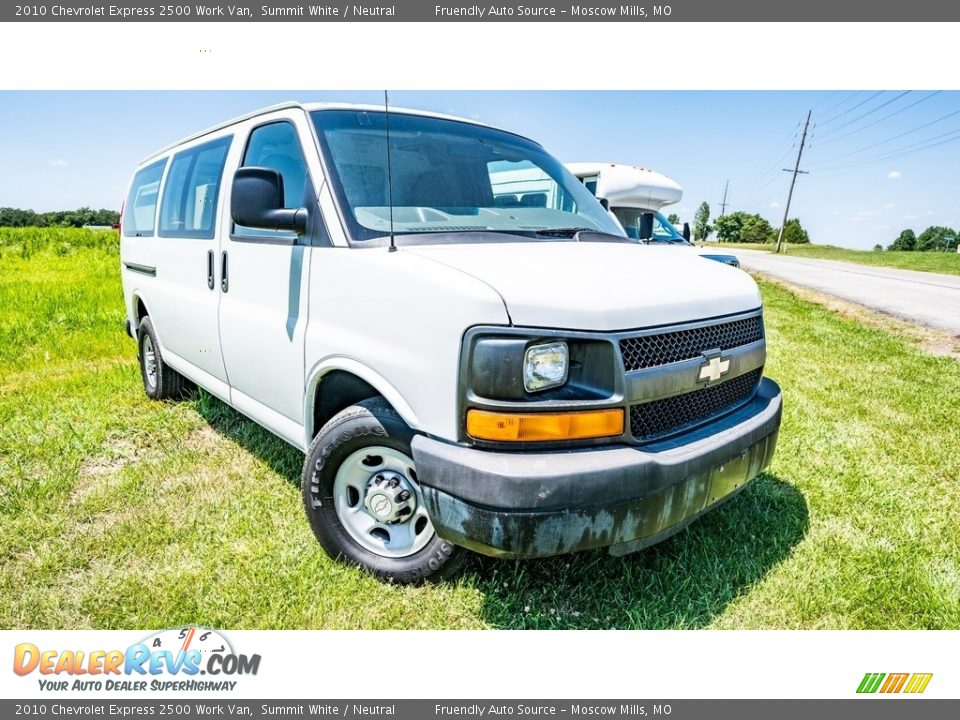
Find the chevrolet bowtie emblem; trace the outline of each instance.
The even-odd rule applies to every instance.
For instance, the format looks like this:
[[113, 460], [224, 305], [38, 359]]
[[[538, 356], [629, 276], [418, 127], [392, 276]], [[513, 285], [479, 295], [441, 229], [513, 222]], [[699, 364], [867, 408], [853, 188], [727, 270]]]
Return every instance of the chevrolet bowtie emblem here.
[[717, 355], [707, 359], [704, 365], [701, 366], [699, 372], [699, 380], [711, 382], [719, 380], [721, 376], [725, 374], [729, 371], [730, 363], [730, 359], [722, 359], [721, 355]]

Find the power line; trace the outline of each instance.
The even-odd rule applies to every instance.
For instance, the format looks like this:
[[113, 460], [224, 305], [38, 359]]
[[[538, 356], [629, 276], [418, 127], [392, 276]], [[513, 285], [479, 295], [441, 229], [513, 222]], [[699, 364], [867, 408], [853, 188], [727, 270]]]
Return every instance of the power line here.
[[[779, 168], [790, 155], [792, 151], [796, 146], [796, 139], [794, 142], [788, 146], [783, 147], [779, 151], [772, 156], [772, 162], [768, 162], [763, 165], [760, 171], [742, 185], [747, 188], [741, 192], [741, 197], [750, 197], [757, 193], [762, 192], [768, 187], [769, 179], [775, 175]], [[799, 121], [793, 135], [786, 140], [795, 139], [800, 125]], [[781, 143], [782, 147], [785, 143]]]
[[788, 178], [784, 176], [774, 178], [768, 183], [756, 188], [748, 195], [739, 195], [738, 206], [744, 207], [755, 204], [758, 198], [767, 197], [761, 204], [766, 205], [776, 197], [781, 195], [787, 188], [787, 182]]
[[[758, 169], [751, 174], [743, 177], [743, 183], [752, 184], [754, 180], [766, 174], [769, 170], [771, 163], [775, 166], [782, 162], [782, 152], [789, 142], [795, 139], [800, 123], [798, 122], [790, 134], [785, 137], [767, 157], [767, 158], [756, 166]], [[785, 152], [789, 152], [791, 148], [787, 148]]]
[[871, 109], [857, 117], [825, 132], [824, 135], [828, 136], [863, 119], [884, 108], [912, 92], [908, 90], [903, 92], [891, 99]]
[[817, 144], [820, 146], [829, 144], [845, 138], [874, 126], [905, 111], [910, 109], [919, 104], [928, 100], [944, 91], [942, 90], [936, 90], [908, 105], [898, 109], [868, 124], [852, 130], [839, 136], [832, 138]]
[[825, 102], [836, 95], [841, 92], [838, 90], [836, 90], [831, 92], [827, 95], [822, 98], [813, 105], [811, 109], [816, 109]]
[[884, 91], [881, 90], [869, 96], [864, 100], [836, 115], [822, 122], [822, 124], [826, 125], [833, 122], [851, 112], [861, 107], [883, 93]]
[[859, 95], [864, 91], [855, 91], [839, 102], [834, 104], [827, 108], [826, 108], [821, 112], [826, 113], [832, 112], [841, 106], [845, 104]]
[[822, 160], [817, 161], [814, 165], [819, 165], [828, 164], [837, 160], [866, 151], [922, 130], [952, 117], [960, 115], [960, 109], [952, 112], [916, 127], [910, 129], [866, 146], [838, 155]]
[[852, 161], [831, 167], [821, 168], [818, 172], [842, 171], [886, 161], [894, 158], [917, 153], [935, 147], [960, 140], [960, 127], [946, 133], [928, 138], [887, 152], [873, 157]]

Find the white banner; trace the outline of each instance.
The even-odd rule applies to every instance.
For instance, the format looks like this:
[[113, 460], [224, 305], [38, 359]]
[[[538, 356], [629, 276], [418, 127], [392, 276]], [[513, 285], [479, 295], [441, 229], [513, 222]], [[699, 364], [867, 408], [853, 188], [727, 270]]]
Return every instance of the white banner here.
[[[0, 631], [0, 653], [4, 654], [0, 696], [4, 699], [133, 699], [146, 697], [235, 698], [361, 698], [375, 700], [419, 698], [607, 698], [611, 697], [710, 698], [959, 698], [960, 690], [957, 650], [960, 645], [960, 631], [555, 631], [209, 631], [203, 628], [180, 628], [159, 632], [129, 631]], [[883, 674], [873, 691], [863, 681], [868, 674]]]

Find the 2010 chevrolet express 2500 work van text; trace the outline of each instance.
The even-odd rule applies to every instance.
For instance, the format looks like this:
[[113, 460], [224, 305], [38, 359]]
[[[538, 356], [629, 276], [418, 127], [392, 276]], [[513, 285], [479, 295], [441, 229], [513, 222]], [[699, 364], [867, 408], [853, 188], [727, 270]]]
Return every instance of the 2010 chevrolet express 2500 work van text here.
[[[520, 559], [604, 547], [619, 555], [662, 540], [737, 490], [766, 467], [774, 451], [782, 410], [778, 385], [763, 376], [765, 342], [760, 296], [749, 275], [691, 254], [631, 242], [595, 198], [563, 165], [530, 140], [476, 123], [418, 112], [351, 106], [286, 104], [236, 119], [160, 151], [137, 167], [123, 211], [121, 258], [128, 331], [137, 339], [144, 387], [150, 398], [170, 398], [192, 381], [307, 453], [302, 480], [303, 502], [315, 535], [328, 554], [402, 583], [447, 575], [458, 567], [466, 549]], [[536, 169], [536, 192], [521, 192], [497, 176]]]

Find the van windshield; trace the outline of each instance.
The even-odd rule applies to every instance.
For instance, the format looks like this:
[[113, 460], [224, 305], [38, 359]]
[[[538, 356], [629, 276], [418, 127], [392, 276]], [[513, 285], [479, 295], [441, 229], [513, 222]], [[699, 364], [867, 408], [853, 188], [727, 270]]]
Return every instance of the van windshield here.
[[390, 154], [390, 183], [387, 170], [386, 117], [382, 112], [351, 110], [320, 110], [312, 113], [332, 185], [354, 240], [382, 238], [391, 232], [391, 195], [394, 235], [480, 231], [501, 232], [524, 236], [569, 238], [573, 229], [586, 229], [623, 236], [623, 232], [590, 193], [564, 166], [533, 142], [503, 131], [457, 121], [398, 113], [389, 114]]
[[[691, 245], [676, 228], [660, 212], [653, 213], [653, 222], [652, 235], [648, 242], [655, 243], [667, 243], [685, 245]], [[639, 238], [641, 218], [647, 211], [639, 209], [622, 207], [614, 207], [612, 210], [629, 237], [635, 239]]]

